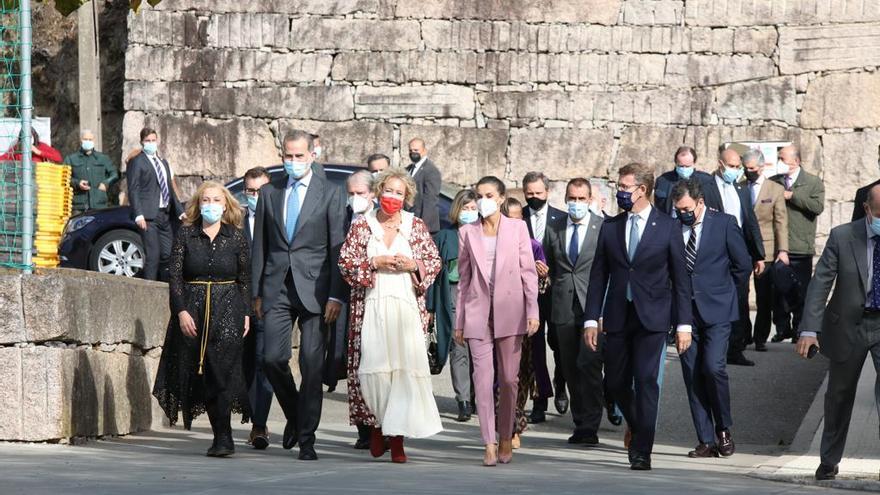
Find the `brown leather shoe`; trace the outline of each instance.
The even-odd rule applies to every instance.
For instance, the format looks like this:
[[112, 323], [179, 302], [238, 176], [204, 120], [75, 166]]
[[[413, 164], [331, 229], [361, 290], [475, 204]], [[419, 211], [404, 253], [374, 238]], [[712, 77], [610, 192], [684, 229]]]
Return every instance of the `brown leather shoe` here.
[[623, 440], [625, 449], [629, 449], [632, 439], [632, 431], [628, 425], [625, 430], [624, 438]]
[[714, 446], [706, 443], [702, 443], [694, 447], [696, 448], [688, 453], [688, 457], [693, 458], [706, 458], [713, 457], [717, 456], [717, 452]]
[[719, 432], [718, 453], [724, 457], [729, 457], [735, 453], [735, 445], [732, 439], [731, 434], [729, 430], [723, 430]]
[[269, 438], [269, 432], [267, 427], [260, 428], [258, 427], [253, 427], [251, 432], [250, 439], [250, 445], [252, 445], [254, 449], [260, 450], [264, 450], [270, 445]]

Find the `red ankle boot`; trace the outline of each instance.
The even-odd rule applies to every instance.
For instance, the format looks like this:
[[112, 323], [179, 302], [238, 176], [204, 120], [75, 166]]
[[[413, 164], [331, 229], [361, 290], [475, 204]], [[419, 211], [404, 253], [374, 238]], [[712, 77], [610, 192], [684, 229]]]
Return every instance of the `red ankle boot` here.
[[370, 446], [370, 452], [372, 456], [377, 458], [383, 456], [386, 451], [385, 445], [385, 441], [382, 432], [381, 427], [374, 427], [371, 429]]
[[396, 436], [391, 438], [390, 444], [391, 452], [392, 462], [397, 463], [407, 463], [407, 458], [404, 451], [403, 442], [403, 436]]

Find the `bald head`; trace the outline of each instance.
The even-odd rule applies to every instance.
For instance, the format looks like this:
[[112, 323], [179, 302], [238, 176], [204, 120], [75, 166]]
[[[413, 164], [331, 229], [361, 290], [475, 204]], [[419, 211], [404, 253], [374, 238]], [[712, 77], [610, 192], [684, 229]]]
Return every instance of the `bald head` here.
[[739, 174], [742, 170], [742, 163], [740, 155], [734, 150], [729, 148], [722, 151], [720, 155], [717, 175], [724, 177], [725, 171], [729, 170], [728, 174], [732, 178], [735, 174]]
[[427, 152], [424, 141], [420, 138], [413, 138], [409, 143], [409, 156], [412, 162], [415, 163], [419, 161], [423, 158], [427, 156]]
[[778, 153], [779, 160], [787, 165], [789, 169], [788, 174], [791, 175], [801, 166], [801, 156], [798, 146], [790, 145], [780, 149]]
[[869, 219], [873, 217], [876, 218], [880, 218], [880, 184], [877, 184], [869, 189], [866, 200], [864, 204], [866, 215]]

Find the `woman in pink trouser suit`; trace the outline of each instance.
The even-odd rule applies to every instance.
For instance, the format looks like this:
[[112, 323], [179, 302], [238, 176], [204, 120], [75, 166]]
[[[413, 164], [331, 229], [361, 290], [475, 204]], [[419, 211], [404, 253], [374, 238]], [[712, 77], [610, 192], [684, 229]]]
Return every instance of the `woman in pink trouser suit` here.
[[[537, 284], [538, 280], [527, 227], [523, 221], [502, 216], [498, 208], [504, 199], [505, 186], [499, 179], [489, 176], [481, 179], [476, 186], [481, 221], [461, 226], [459, 230], [459, 272], [460, 276], [455, 328], [455, 339], [460, 342], [467, 340], [474, 365], [473, 377], [482, 438], [486, 446], [484, 465], [493, 466], [498, 462], [509, 463], [513, 455], [511, 442], [522, 339], [526, 334], [531, 335], [538, 329]], [[493, 388], [497, 363], [497, 382], [500, 388], [497, 429], [501, 437], [496, 446], [496, 427]]]

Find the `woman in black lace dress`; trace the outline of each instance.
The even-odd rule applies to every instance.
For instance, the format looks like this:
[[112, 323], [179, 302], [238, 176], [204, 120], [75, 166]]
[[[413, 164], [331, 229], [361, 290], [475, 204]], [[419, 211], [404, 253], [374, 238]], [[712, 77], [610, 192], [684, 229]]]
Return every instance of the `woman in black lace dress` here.
[[244, 336], [248, 333], [251, 309], [249, 245], [241, 228], [242, 214], [237, 202], [223, 186], [215, 182], [206, 182], [199, 187], [189, 204], [184, 222], [174, 242], [170, 268], [170, 298], [171, 314], [153, 393], [173, 426], [181, 411], [185, 428], [190, 430], [193, 418], [207, 411], [215, 438], [207, 456], [224, 457], [234, 452], [231, 430], [231, 412], [242, 413], [246, 422], [249, 415], [246, 385], [241, 361]]

